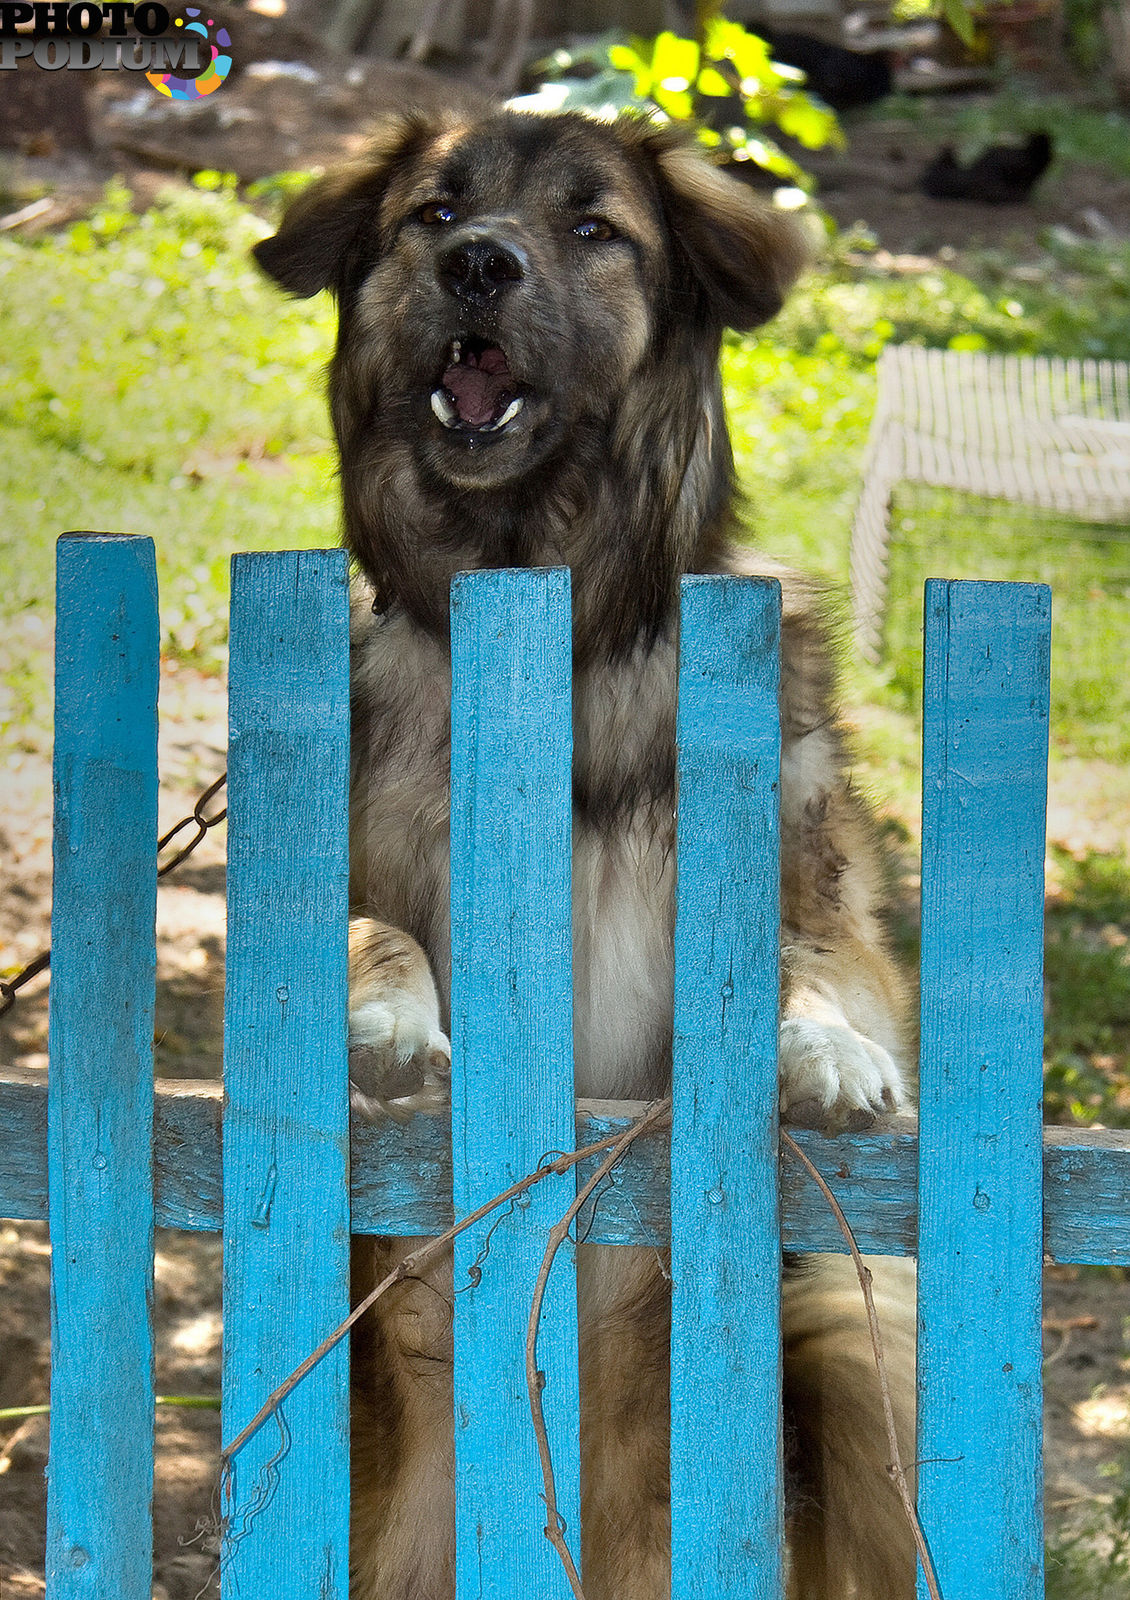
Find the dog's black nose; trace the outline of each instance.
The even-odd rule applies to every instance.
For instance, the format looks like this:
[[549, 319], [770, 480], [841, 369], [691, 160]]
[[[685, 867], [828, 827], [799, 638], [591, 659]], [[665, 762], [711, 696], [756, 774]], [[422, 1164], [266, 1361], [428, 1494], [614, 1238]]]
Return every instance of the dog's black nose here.
[[448, 291], [461, 298], [489, 299], [521, 280], [524, 275], [523, 261], [515, 249], [492, 237], [477, 236], [464, 239], [452, 246], [441, 259], [438, 266], [438, 276]]

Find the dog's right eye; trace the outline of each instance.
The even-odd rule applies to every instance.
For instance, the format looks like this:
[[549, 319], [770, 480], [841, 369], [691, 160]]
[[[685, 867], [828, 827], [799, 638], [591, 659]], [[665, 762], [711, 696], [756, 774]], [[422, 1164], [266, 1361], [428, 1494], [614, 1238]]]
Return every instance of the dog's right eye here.
[[602, 217], [591, 216], [585, 218], [574, 226], [573, 233], [586, 240], [604, 242], [620, 237], [612, 224]]
[[443, 226], [453, 224], [457, 219], [455, 211], [449, 206], [441, 202], [429, 202], [419, 208], [416, 214], [418, 220], [426, 225], [434, 225]]

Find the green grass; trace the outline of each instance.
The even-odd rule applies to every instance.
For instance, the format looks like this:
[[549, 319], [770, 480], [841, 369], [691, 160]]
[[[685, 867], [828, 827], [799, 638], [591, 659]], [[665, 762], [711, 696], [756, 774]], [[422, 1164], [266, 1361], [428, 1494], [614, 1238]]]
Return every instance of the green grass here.
[[892, 695], [910, 709], [921, 698], [921, 652], [917, 600], [927, 577], [1039, 580], [1051, 586], [1053, 597], [1052, 724], [1058, 744], [1077, 755], [1121, 763], [1130, 762], [1130, 679], [1111, 666], [1125, 653], [1130, 636], [1130, 529], [1096, 528], [1012, 504], [982, 500], [950, 491], [906, 486], [897, 493], [892, 518], [890, 609], [885, 641], [894, 666], [890, 681]]
[[1100, 1122], [1112, 1126], [1130, 1126], [1130, 865], [1122, 855], [1090, 852], [1078, 858], [1062, 850], [1054, 851], [1053, 888], [1047, 904], [1045, 972], [1049, 1004], [1045, 1027], [1045, 1104], [1056, 1121]]
[[151, 534], [156, 540], [165, 652], [217, 670], [224, 660], [228, 557], [233, 550], [336, 543], [339, 535], [333, 460], [320, 376], [332, 340], [332, 310], [323, 299], [311, 305], [285, 302], [266, 285], [247, 256], [248, 248], [268, 230], [227, 188], [175, 189], [141, 218], [130, 213], [126, 191], [113, 187], [92, 217], [35, 243], [0, 239], [0, 293], [5, 335], [0, 351], [0, 621], [9, 645], [0, 661], [0, 736], [19, 742], [21, 728], [47, 695], [42, 656], [20, 648], [50, 610], [54, 539], [64, 529]]

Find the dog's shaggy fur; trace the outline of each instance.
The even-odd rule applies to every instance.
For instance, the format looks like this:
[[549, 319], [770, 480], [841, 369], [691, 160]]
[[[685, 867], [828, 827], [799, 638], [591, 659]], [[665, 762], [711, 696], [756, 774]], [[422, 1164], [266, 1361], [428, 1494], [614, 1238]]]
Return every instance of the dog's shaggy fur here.
[[[717, 365], [723, 327], [749, 329], [774, 314], [803, 260], [794, 226], [707, 164], [674, 133], [634, 117], [616, 123], [494, 112], [469, 120], [403, 117], [385, 123], [362, 162], [313, 186], [256, 252], [263, 267], [292, 293], [335, 292], [341, 313], [330, 395], [341, 457], [347, 541], [371, 588], [356, 614], [354, 651], [352, 1072], [356, 1113], [400, 1112], [444, 1100], [450, 953], [448, 915], [449, 579], [462, 568], [567, 564], [572, 570], [574, 617], [574, 935], [576, 1092], [645, 1100], [667, 1087], [672, 1037], [674, 729], [678, 583], [683, 572], [768, 572], [783, 579], [781, 1109], [796, 1122], [858, 1125], [907, 1102], [903, 986], [884, 949], [879, 906], [882, 876], [871, 824], [848, 784], [824, 635], [805, 585], [767, 560], [734, 550], [735, 489]], [[791, 1267], [784, 1288], [791, 1596], [798, 1600], [909, 1600], [914, 1554], [885, 1465], [887, 1451], [862, 1302], [842, 1259]], [[659, 1600], [669, 1594], [666, 1400], [669, 1293], [653, 1252], [581, 1251], [583, 1567], [589, 1600]], [[360, 1600], [448, 1600], [453, 1592], [452, 1431], [449, 1318], [441, 1272], [382, 1301], [356, 1354], [353, 1594]], [[913, 1282], [902, 1263], [874, 1264], [904, 1448], [910, 1458], [913, 1397]], [[407, 1249], [392, 1239], [356, 1261], [360, 1287]]]

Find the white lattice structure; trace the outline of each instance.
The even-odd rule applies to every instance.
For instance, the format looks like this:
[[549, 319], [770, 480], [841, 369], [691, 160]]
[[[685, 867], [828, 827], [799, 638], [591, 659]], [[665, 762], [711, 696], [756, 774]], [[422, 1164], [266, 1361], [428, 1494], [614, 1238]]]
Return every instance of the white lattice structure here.
[[929, 350], [913, 346], [887, 346], [878, 363], [878, 399], [864, 463], [864, 482], [851, 533], [851, 582], [856, 634], [860, 649], [871, 660], [878, 658], [886, 602], [891, 498], [896, 485], [906, 480], [1051, 510], [1088, 523], [1130, 523], [1130, 363]]

